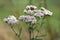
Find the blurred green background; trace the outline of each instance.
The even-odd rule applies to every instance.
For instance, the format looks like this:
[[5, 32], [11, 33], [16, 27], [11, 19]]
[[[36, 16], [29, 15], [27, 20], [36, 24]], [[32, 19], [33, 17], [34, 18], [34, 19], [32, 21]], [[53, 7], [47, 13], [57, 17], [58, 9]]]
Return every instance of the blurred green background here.
[[[29, 4], [29, 0], [0, 0], [0, 22], [1, 24], [0, 25], [2, 24], [2, 25], [4, 25], [4, 23], [3, 20], [5, 17], [8, 17], [9, 15], [15, 15], [18, 18], [19, 16], [24, 14], [23, 11], [26, 6], [27, 5]], [[47, 24], [49, 23], [49, 25], [48, 26], [51, 28], [51, 30], [52, 30], [53, 34], [56, 34], [54, 36], [56, 35], [56, 38], [57, 36], [60, 38], [60, 0], [46, 0], [47, 1], [46, 4], [47, 4], [47, 8], [51, 11], [53, 12], [53, 16], [52, 17], [49, 17]], [[41, 4], [44, 0], [32, 0], [32, 4], [33, 4], [40, 8], [42, 4]], [[40, 7], [39, 6], [40, 6]], [[0, 27], [1, 27], [1, 26]], [[59, 40], [60, 40], [60, 39]]]

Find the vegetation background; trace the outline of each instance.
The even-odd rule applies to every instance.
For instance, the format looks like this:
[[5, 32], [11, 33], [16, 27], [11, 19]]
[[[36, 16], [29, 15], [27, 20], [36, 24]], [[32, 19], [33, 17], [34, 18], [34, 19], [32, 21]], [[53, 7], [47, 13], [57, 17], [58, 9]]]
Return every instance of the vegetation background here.
[[[18, 18], [19, 16], [24, 14], [23, 11], [26, 6], [27, 5], [29, 4], [29, 0], [0, 0], [0, 40], [17, 40], [19, 38], [15, 37], [15, 35], [14, 32], [8, 26], [8, 25], [3, 22], [3, 20], [5, 17], [8, 17], [9, 15], [15, 15]], [[48, 18], [46, 22], [46, 24], [44, 24], [44, 26], [41, 28], [41, 34], [44, 34], [45, 32], [46, 36], [43, 38], [43, 40], [53, 40], [54, 39], [54, 40], [60, 40], [60, 0], [46, 0], [47, 7], [48, 9], [53, 12], [53, 16]], [[21, 36], [22, 37], [22, 40], [29, 40], [27, 38], [28, 37], [28, 34], [26, 28], [25, 28], [26, 24], [20, 23], [20, 26], [24, 26], [23, 28], [23, 31]], [[40, 8], [44, 0], [32, 0], [32, 4], [36, 5], [38, 8]], [[18, 27], [15, 27], [16, 30], [17, 31]], [[50, 29], [51, 32], [49, 33], [49, 31], [48, 31]], [[48, 26], [47, 28], [46, 26]], [[16, 26], [16, 25], [15, 25]], [[19, 26], [19, 25], [18, 25]], [[47, 29], [47, 30], [46, 30]], [[47, 33], [48, 32], [48, 33]]]

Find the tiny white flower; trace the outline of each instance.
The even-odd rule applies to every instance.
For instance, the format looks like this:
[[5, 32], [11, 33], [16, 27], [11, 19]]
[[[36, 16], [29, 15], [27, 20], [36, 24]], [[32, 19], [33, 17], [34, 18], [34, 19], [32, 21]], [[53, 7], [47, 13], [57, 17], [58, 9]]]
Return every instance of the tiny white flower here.
[[26, 8], [26, 10], [35, 10], [37, 7], [33, 5], [27, 5]]
[[26, 17], [23, 15], [19, 17], [19, 20], [22, 20]]
[[25, 22], [31, 22], [31, 17], [30, 16], [26, 16]]
[[33, 5], [30, 5], [30, 9], [33, 10], [37, 9], [37, 7]]
[[24, 13], [31, 15], [34, 14], [34, 11], [37, 7], [33, 5], [28, 5], [27, 5], [25, 10], [24, 8]]
[[27, 13], [27, 10], [25, 8], [24, 13]]
[[7, 21], [7, 18], [4, 18], [3, 21], [7, 23], [8, 19]]
[[34, 13], [40, 12], [37, 10], [33, 10]]
[[35, 24], [36, 22], [36, 20], [32, 20], [32, 22], [30, 23]]
[[24, 10], [24, 13], [31, 15], [34, 13], [32, 10]]
[[47, 11], [47, 15], [52, 16], [53, 13], [48, 10]]
[[28, 13], [29, 14], [33, 14], [33, 11], [32, 10], [28, 10], [27, 14]]
[[29, 10], [30, 9], [30, 5], [27, 5], [26, 8], [26, 10]]
[[45, 10], [45, 8], [43, 7], [41, 7], [41, 10]]
[[43, 13], [45, 15], [52, 16], [52, 12], [51, 12], [43, 7], [41, 7], [41, 13]]
[[12, 15], [11, 14], [8, 18], [12, 19], [16, 19], [16, 17]]
[[34, 16], [39, 17], [40, 17], [40, 18], [44, 16], [44, 14], [40, 13], [35, 13]]
[[37, 13], [41, 13], [41, 10], [35, 10], [32, 12]]
[[35, 17], [34, 16], [31, 23], [33, 24], [37, 23], [35, 22], [37, 21]]
[[35, 13], [34, 16], [39, 17], [40, 17], [40, 18], [44, 16], [45, 15], [41, 13], [41, 10], [34, 10]]

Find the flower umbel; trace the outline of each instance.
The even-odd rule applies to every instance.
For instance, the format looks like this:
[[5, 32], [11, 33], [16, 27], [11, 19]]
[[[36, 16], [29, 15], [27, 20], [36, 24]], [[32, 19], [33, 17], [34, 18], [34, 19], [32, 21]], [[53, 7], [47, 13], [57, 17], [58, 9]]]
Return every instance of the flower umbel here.
[[36, 22], [36, 18], [34, 16], [30, 16], [28, 15], [26, 16], [20, 16], [19, 19], [25, 22], [35, 24]]
[[24, 13], [31, 15], [34, 14], [34, 10], [38, 9], [37, 8], [36, 6], [32, 5], [27, 5], [25, 9], [24, 8]]
[[4, 22], [8, 23], [9, 24], [14, 24], [18, 23], [18, 20], [15, 18], [17, 17], [15, 17], [12, 15], [6, 18], [4, 18]]
[[27, 5], [26, 8], [26, 10], [33, 10], [37, 9], [37, 7], [33, 5]]
[[48, 16], [52, 16], [52, 12], [51, 12], [43, 7], [41, 7], [41, 11], [44, 15]]
[[24, 13], [31, 15], [34, 13], [32, 10], [26, 10], [25, 8]]
[[41, 10], [34, 10], [35, 14], [33, 15], [36, 17], [40, 17], [40, 18], [44, 16], [45, 15], [41, 13]]

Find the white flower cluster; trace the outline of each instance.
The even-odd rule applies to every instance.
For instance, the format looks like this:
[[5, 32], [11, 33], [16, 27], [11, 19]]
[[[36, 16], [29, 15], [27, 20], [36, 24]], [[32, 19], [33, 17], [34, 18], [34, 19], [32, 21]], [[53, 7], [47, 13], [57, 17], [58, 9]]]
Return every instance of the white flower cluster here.
[[24, 10], [24, 13], [31, 15], [34, 13], [32, 10]]
[[52, 16], [52, 12], [51, 12], [43, 7], [42, 6], [40, 10], [34, 10], [34, 16], [38, 17], [42, 18], [40, 17], [47, 16]]
[[33, 5], [27, 5], [26, 8], [26, 10], [35, 10], [37, 7]]
[[33, 16], [28, 16], [30, 15], [24, 16], [25, 15], [21, 16], [20, 15], [19, 19], [25, 22], [31, 23], [34, 24], [36, 23], [36, 18]]
[[45, 15], [52, 16], [52, 12], [48, 10], [43, 7], [40, 8], [42, 9], [40, 9], [43, 14]]
[[4, 22], [8, 23], [9, 24], [14, 24], [18, 23], [18, 20], [15, 18], [17, 17], [15, 17], [12, 15], [6, 18], [4, 18]]
[[[38, 17], [40, 18], [46, 16], [47, 14], [48, 16], [52, 16], [52, 12], [51, 12], [43, 7], [41, 7], [41, 9], [37, 10], [37, 7], [33, 5], [27, 5], [25, 10], [24, 10], [24, 13], [29, 14], [29, 15], [25, 16], [23, 15], [19, 17], [20, 20], [34, 24], [36, 23], [36, 18], [35, 17]], [[15, 24], [15, 23], [18, 23], [18, 20], [12, 15], [7, 18], [4, 19], [5, 22], [7, 22], [8, 24]], [[30, 16], [29, 16], [30, 15]]]
[[38, 8], [37, 7], [33, 5], [27, 5], [25, 11], [24, 9], [24, 13], [31, 15], [35, 12], [32, 11]]
[[52, 12], [51, 12], [43, 7], [40, 8], [42, 9], [37, 10], [37, 7], [33, 5], [29, 5], [25, 7], [27, 8], [24, 10], [24, 13], [31, 15], [33, 14], [34, 16], [42, 18], [41, 17], [48, 15], [48, 16], [52, 16]]
[[[37, 7], [33, 5], [28, 5], [28, 6], [26, 6], [25, 10], [24, 10], [24, 13], [29, 14], [29, 15], [25, 16], [24, 15], [19, 17], [19, 19], [25, 21], [25, 22], [31, 22], [32, 24], [36, 23], [36, 18], [35, 17], [39, 17], [40, 18], [44, 16], [49, 15], [49, 16], [52, 16], [52, 12], [51, 12], [43, 7], [41, 7], [41, 9], [37, 10]], [[30, 16], [29, 16], [30, 15]]]
[[40, 18], [44, 16], [45, 15], [41, 13], [41, 10], [34, 10], [34, 16], [36, 17], [40, 17]]

